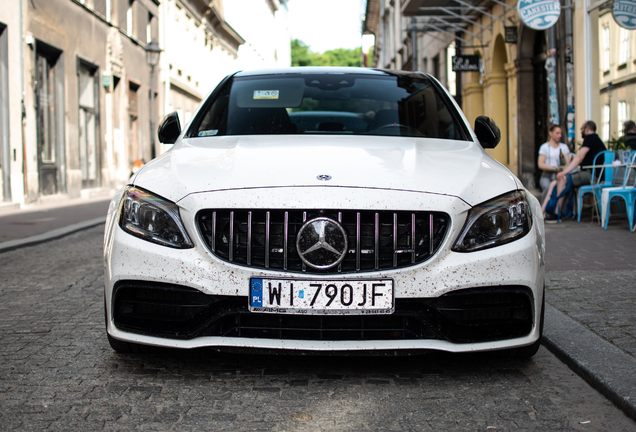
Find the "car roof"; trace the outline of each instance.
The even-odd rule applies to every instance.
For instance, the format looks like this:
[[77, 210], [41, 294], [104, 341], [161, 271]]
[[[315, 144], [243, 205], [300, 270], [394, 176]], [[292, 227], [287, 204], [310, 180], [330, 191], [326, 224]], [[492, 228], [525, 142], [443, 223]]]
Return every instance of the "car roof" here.
[[266, 69], [246, 71], [241, 71], [235, 74], [236, 77], [245, 77], [271, 75], [300, 74], [354, 74], [363, 75], [386, 76], [406, 76], [419, 77], [427, 76], [429, 75], [421, 72], [382, 69], [377, 69], [358, 67], [318, 67], [312, 66], [310, 67], [294, 67], [271, 69]]

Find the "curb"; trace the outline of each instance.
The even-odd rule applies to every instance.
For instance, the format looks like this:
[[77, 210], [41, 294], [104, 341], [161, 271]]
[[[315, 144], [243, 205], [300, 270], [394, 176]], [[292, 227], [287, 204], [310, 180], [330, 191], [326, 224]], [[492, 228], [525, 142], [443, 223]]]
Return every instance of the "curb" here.
[[0, 253], [6, 252], [20, 248], [35, 245], [63, 237], [78, 231], [90, 228], [105, 223], [106, 217], [104, 216], [82, 222], [53, 230], [45, 233], [21, 239], [13, 240], [0, 243]]
[[579, 323], [546, 303], [545, 316], [545, 325], [542, 343], [547, 348], [558, 358], [632, 419], [636, 420], [636, 363], [636, 359], [600, 337]]

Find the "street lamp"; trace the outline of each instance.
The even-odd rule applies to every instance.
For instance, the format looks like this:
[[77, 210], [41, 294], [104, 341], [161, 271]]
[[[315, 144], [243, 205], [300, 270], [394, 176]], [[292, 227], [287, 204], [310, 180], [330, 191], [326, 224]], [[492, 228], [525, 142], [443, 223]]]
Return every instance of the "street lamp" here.
[[150, 74], [150, 103], [151, 107], [150, 112], [150, 126], [151, 148], [151, 158], [154, 159], [156, 155], [155, 146], [155, 141], [154, 137], [155, 131], [154, 121], [155, 117], [155, 102], [154, 79], [154, 68], [158, 63], [160, 54], [162, 50], [154, 38], [145, 48], [146, 56], [146, 63], [151, 67]]

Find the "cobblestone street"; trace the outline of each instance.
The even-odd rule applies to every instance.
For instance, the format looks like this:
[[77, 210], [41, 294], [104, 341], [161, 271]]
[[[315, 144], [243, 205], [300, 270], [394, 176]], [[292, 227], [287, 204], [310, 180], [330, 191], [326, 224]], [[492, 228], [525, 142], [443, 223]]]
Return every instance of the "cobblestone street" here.
[[0, 254], [0, 347], [0, 429], [5, 430], [255, 430], [413, 430], [540, 430], [635, 431], [636, 425], [544, 348], [530, 361], [501, 360], [479, 355], [456, 356], [439, 354], [398, 358], [266, 356], [219, 353], [210, 350], [178, 351], [149, 355], [119, 355], [110, 349], [103, 330], [102, 225], [52, 242]]

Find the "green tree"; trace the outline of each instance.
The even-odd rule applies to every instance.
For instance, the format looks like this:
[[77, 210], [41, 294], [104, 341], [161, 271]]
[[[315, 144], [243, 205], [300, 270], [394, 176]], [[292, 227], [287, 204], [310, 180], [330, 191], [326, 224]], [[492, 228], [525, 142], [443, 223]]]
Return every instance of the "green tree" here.
[[321, 54], [312, 52], [307, 45], [298, 39], [294, 39], [291, 43], [291, 48], [292, 66], [361, 66], [361, 48], [351, 49], [346, 49], [340, 48], [327, 51]]
[[314, 53], [310, 51], [308, 46], [301, 41], [297, 39], [293, 39], [291, 43], [291, 50], [292, 66], [312, 66], [317, 65], [317, 57], [319, 54]]

